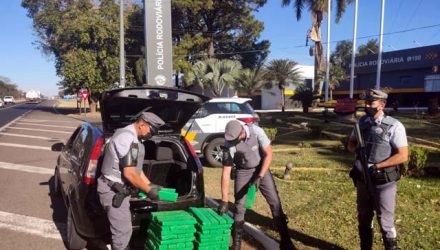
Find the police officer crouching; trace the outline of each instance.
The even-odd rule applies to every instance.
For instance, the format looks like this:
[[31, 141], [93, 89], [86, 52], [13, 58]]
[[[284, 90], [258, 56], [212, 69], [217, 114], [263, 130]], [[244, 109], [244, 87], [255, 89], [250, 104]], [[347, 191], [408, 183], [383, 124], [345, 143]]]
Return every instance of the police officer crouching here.
[[130, 207], [130, 188], [133, 186], [145, 192], [150, 199], [154, 200], [158, 200], [158, 192], [161, 187], [151, 183], [145, 175], [143, 171], [143, 164], [145, 152], [144, 146], [142, 142], [158, 132], [159, 128], [164, 124], [164, 121], [156, 115], [150, 112], [143, 112], [137, 121], [123, 128], [117, 129], [105, 147], [105, 153], [101, 170], [102, 174], [98, 181], [98, 193], [100, 201], [107, 215], [110, 225], [110, 229], [112, 236], [112, 250], [120, 250], [129, 249], [128, 245], [132, 234], [132, 225]]
[[238, 120], [233, 120], [228, 122], [225, 128], [225, 149], [223, 155], [223, 168], [221, 182], [222, 201], [218, 209], [218, 214], [225, 214], [228, 210], [228, 202], [229, 182], [233, 166], [236, 166], [234, 188], [235, 204], [236, 210], [234, 214], [234, 223], [232, 232], [233, 242], [231, 249], [238, 250], [241, 248], [241, 240], [243, 231], [245, 212], [244, 204], [249, 186], [253, 184], [259, 189], [269, 204], [272, 214], [275, 226], [281, 237], [280, 249], [294, 249], [289, 235], [287, 223], [287, 218], [283, 211], [277, 189], [269, 168], [272, 161], [272, 148], [269, 140], [263, 129], [252, 123], [243, 125]]
[[[373, 237], [372, 223], [375, 210], [380, 227], [385, 248], [387, 250], [392, 250], [399, 249], [397, 245], [397, 235], [394, 223], [394, 214], [396, 202], [397, 185], [396, 181], [400, 179], [400, 166], [398, 165], [408, 160], [408, 144], [405, 129], [401, 122], [385, 114], [384, 109], [386, 104], [387, 94], [379, 90], [370, 90], [370, 94], [367, 96], [365, 110], [366, 114], [359, 119], [358, 123], [365, 147], [363, 158], [365, 163], [365, 169], [368, 169], [368, 173], [364, 173], [359, 149], [357, 150], [356, 161], [350, 174], [357, 188], [357, 201], [358, 225], [361, 249], [372, 249]], [[348, 148], [351, 152], [355, 152], [359, 144], [353, 132], [349, 139]], [[368, 185], [371, 179], [371, 185], [369, 189]], [[369, 175], [365, 178], [363, 174]]]

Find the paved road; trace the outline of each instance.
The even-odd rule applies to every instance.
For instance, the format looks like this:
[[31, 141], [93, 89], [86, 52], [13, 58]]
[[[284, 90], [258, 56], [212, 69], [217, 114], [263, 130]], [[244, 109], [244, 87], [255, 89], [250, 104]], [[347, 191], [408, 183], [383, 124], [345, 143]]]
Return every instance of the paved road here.
[[49, 185], [58, 153], [51, 151], [50, 146], [56, 142], [67, 140], [80, 121], [56, 113], [53, 107], [56, 101], [46, 101], [39, 104], [19, 104], [0, 109], [0, 233], [1, 237], [0, 244], [0, 249], [45, 249], [65, 249], [62, 238], [65, 234], [66, 212], [62, 200], [49, 195]]

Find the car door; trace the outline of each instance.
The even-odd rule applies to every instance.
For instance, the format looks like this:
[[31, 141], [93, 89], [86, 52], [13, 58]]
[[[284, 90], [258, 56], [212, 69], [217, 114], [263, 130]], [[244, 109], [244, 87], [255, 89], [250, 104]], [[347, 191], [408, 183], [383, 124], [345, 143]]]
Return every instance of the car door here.
[[67, 194], [69, 185], [70, 185], [70, 176], [72, 167], [70, 166], [71, 164], [71, 159], [73, 144], [75, 141], [82, 127], [78, 127], [74, 132], [66, 143], [61, 154], [60, 155], [58, 164], [60, 180], [61, 185], [65, 194]]

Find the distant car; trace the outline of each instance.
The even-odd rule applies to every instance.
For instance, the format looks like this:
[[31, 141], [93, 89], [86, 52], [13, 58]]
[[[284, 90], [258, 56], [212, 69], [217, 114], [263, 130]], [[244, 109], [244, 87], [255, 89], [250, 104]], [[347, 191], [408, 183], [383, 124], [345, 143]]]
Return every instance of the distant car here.
[[210, 98], [197, 94], [172, 88], [138, 87], [115, 89], [103, 92], [100, 102], [103, 130], [88, 122], [82, 123], [75, 131], [65, 145], [61, 143], [57, 143], [52, 146], [52, 151], [60, 151], [55, 169], [51, 194], [62, 195], [67, 208], [67, 228], [66, 245], [68, 249], [82, 249], [86, 247], [86, 240], [95, 238], [108, 239], [110, 226], [104, 211], [100, 205], [97, 195], [96, 180], [100, 175], [103, 149], [114, 131], [131, 123], [144, 111], [154, 112], [167, 123], [159, 129], [159, 133], [145, 142], [144, 174], [154, 183], [169, 188], [174, 188], [178, 194], [177, 202], [154, 201], [133, 194], [130, 200], [130, 208], [132, 215], [133, 229], [139, 229], [140, 223], [149, 217], [150, 212], [187, 209], [191, 207], [203, 207], [205, 198], [202, 166], [198, 157], [191, 145], [180, 133], [182, 128], [202, 104]]
[[224, 132], [226, 124], [230, 121], [236, 119], [246, 123], [258, 122], [259, 118], [258, 116], [250, 104], [251, 98], [229, 97], [231, 98], [214, 98], [205, 103], [192, 117], [185, 126], [182, 132], [191, 143], [198, 154], [203, 155], [208, 164], [214, 167], [222, 167], [222, 156], [223, 152], [221, 148], [224, 144]]
[[7, 104], [14, 104], [15, 102], [15, 100], [13, 96], [5, 96], [3, 99], [4, 103]]

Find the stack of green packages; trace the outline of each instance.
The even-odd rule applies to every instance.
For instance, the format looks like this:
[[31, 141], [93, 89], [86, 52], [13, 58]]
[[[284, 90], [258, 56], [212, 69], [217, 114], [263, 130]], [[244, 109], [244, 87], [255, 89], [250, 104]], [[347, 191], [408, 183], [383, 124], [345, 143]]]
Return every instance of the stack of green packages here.
[[188, 250], [193, 249], [193, 241], [196, 239], [194, 234], [196, 231], [195, 224], [197, 223], [196, 219], [189, 213], [185, 211], [166, 211], [162, 212], [155, 212], [151, 213], [151, 221], [148, 227], [147, 234], [147, 240], [145, 244], [145, 250], [166, 250], [171, 249]]
[[251, 209], [253, 206], [256, 196], [256, 194], [257, 190], [256, 185], [250, 185], [247, 192], [246, 199], [244, 206], [247, 209]]
[[[165, 201], [174, 202], [177, 200], [178, 194], [175, 189], [169, 188], [161, 188], [158, 193], [160, 202], [161, 201]], [[146, 198], [147, 196], [145, 192], [141, 191], [138, 194], [138, 196], [142, 198]]]
[[229, 244], [231, 229], [233, 222], [232, 218], [225, 214], [221, 216], [216, 213], [216, 212], [209, 208], [198, 208], [190, 207], [189, 212], [193, 214], [197, 221], [196, 228], [197, 229], [196, 236], [195, 244], [194, 245], [196, 250], [210, 250], [214, 249], [219, 250], [225, 249], [226, 250], [229, 248]]

